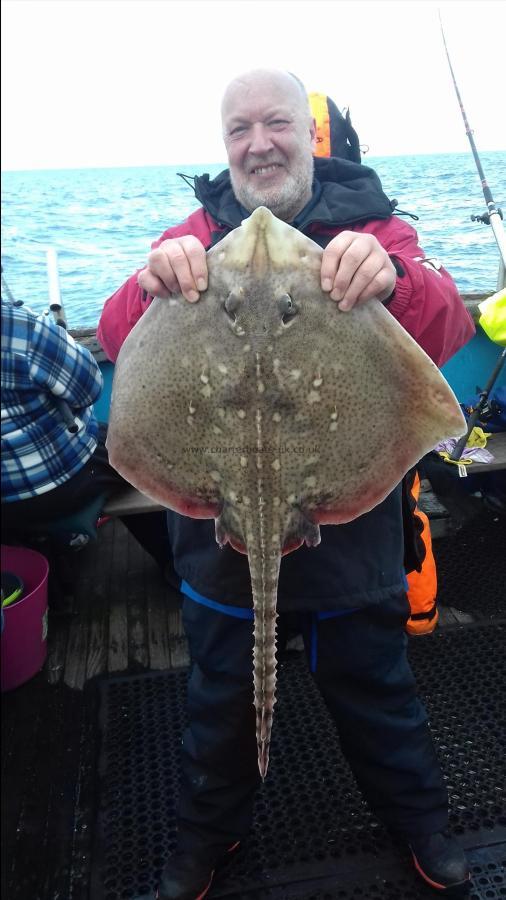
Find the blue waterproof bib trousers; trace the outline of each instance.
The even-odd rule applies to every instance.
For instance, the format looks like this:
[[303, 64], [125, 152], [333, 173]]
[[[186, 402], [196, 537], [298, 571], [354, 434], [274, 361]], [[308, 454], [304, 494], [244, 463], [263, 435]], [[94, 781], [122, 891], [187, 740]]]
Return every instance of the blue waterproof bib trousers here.
[[[406, 656], [407, 637], [403, 628], [410, 612], [406, 596], [402, 591], [395, 597], [378, 605], [341, 615], [299, 614], [306, 652], [313, 675], [336, 725], [344, 753], [363, 794], [375, 814], [391, 829], [407, 839], [441, 830], [447, 826], [447, 792], [428, 726], [426, 712], [416, 695], [414, 678]], [[220, 852], [247, 835], [251, 825], [255, 789], [259, 786], [252, 679], [252, 620], [224, 614], [186, 597], [183, 608], [184, 627], [189, 641], [192, 666], [188, 689], [189, 724], [183, 736], [183, 775], [179, 805], [178, 846], [183, 850], [214, 849]]]

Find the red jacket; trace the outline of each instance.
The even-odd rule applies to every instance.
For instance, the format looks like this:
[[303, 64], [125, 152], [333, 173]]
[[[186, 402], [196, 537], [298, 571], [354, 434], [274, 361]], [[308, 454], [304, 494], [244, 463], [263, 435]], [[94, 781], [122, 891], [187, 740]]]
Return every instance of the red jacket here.
[[[472, 338], [474, 331], [473, 322], [460, 297], [452, 278], [444, 268], [438, 269], [427, 260], [419, 244], [416, 231], [409, 225], [395, 216], [384, 219], [378, 219], [340, 227], [323, 227], [316, 222], [305, 232], [312, 238], [328, 235], [330, 239], [345, 229], [373, 234], [397, 264], [396, 268], [405, 273], [398, 276], [394, 296], [387, 308], [439, 367]], [[137, 284], [137, 271], [106, 301], [98, 327], [98, 338], [110, 360], [115, 361], [124, 340], [152, 300]], [[152, 246], [153, 250], [164, 240], [190, 234], [198, 238], [207, 249], [211, 245], [212, 234], [220, 228], [208, 212], [200, 208], [179, 225], [168, 229]]]

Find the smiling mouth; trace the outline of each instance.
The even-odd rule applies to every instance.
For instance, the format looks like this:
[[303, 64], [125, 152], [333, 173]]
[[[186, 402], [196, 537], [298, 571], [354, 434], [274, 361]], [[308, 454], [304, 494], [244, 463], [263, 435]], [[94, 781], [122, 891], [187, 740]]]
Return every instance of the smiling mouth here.
[[251, 171], [251, 174], [256, 175], [266, 175], [271, 174], [281, 168], [281, 164], [274, 163], [272, 164], [254, 167]]

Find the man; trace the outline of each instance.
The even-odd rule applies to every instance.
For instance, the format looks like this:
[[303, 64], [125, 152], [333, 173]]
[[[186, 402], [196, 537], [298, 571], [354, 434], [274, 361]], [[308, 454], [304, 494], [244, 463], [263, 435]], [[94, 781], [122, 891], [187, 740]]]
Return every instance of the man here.
[[[207, 176], [195, 179], [195, 193], [202, 206], [181, 225], [169, 229], [155, 245], [145, 268], [131, 277], [104, 305], [98, 336], [113, 361], [128, 333], [154, 297], [181, 291], [189, 302], [196, 302], [207, 285], [206, 251], [261, 204], [323, 246], [321, 285], [344, 311], [364, 302], [382, 302], [438, 364], [442, 364], [473, 335], [473, 326], [448, 273], [426, 260], [412, 228], [392, 216], [390, 205], [373, 170], [352, 162], [334, 159], [313, 159], [315, 127], [301, 82], [286, 72], [256, 70], [233, 80], [226, 90], [222, 106], [223, 133], [230, 168], [211, 182]], [[313, 649], [312, 670], [338, 728], [342, 746], [363, 793], [378, 816], [411, 848], [417, 869], [431, 885], [443, 891], [468, 884], [469, 873], [464, 854], [447, 833], [447, 794], [427, 726], [426, 715], [415, 694], [413, 677], [407, 662], [404, 626], [409, 615], [405, 587], [400, 487], [380, 505], [348, 525], [322, 528], [322, 544], [315, 550], [301, 549], [283, 559], [278, 594], [279, 611], [300, 611]], [[217, 550], [211, 521], [193, 520], [168, 512], [175, 563], [185, 596], [183, 617], [192, 659], [189, 693], [190, 723], [183, 740], [183, 778], [179, 810], [178, 847], [162, 874], [159, 900], [194, 900], [207, 894], [215, 868], [248, 832], [258, 778], [251, 680], [252, 622], [251, 593], [246, 559], [229, 548]]]

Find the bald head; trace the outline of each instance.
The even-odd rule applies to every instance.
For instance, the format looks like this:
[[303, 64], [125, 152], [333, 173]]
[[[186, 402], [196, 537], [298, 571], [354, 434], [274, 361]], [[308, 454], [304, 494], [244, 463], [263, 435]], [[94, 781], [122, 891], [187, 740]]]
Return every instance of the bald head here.
[[301, 80], [292, 73], [284, 70], [270, 69], [253, 69], [238, 76], [229, 83], [223, 95], [221, 111], [223, 118], [237, 94], [246, 91], [259, 87], [267, 91], [273, 88], [283, 92], [288, 100], [292, 100], [295, 106], [299, 107], [301, 114], [305, 114], [311, 118], [309, 101], [306, 90]]
[[290, 222], [309, 200], [312, 192], [313, 166], [313, 153], [315, 129], [306, 92], [300, 80], [289, 72], [271, 69], [255, 69], [238, 76], [226, 88], [222, 103], [222, 116], [223, 134], [228, 156], [232, 185], [238, 201], [250, 211], [261, 205], [267, 206], [276, 216]]

